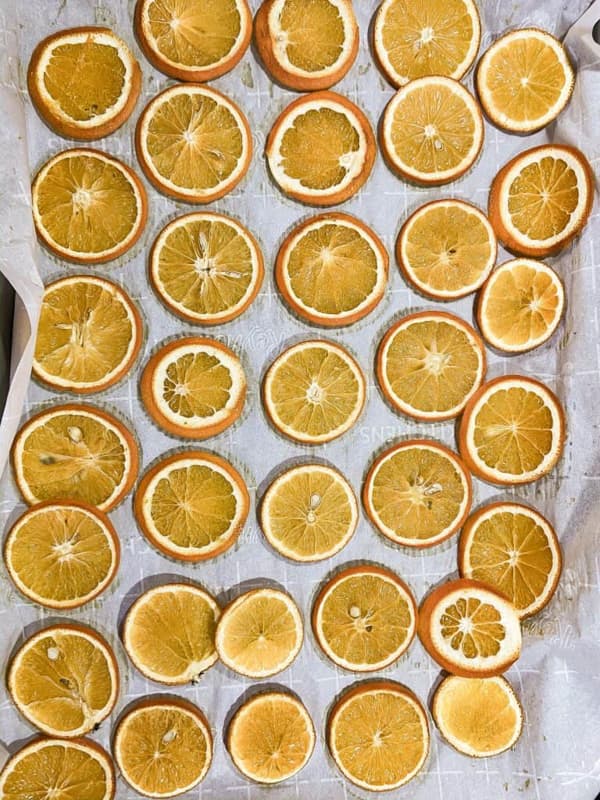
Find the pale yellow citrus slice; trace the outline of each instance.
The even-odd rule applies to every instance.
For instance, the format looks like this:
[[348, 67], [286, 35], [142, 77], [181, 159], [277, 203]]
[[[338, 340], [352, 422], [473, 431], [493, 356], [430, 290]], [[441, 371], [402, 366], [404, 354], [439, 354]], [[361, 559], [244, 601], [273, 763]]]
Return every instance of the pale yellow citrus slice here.
[[469, 399], [479, 387], [484, 379], [486, 368], [485, 348], [480, 337], [471, 326], [458, 317], [444, 312], [432, 311], [413, 314], [401, 319], [387, 331], [378, 349], [376, 364], [377, 378], [384, 394], [395, 410], [425, 422], [450, 419], [460, 415]]
[[126, 711], [119, 721], [113, 737], [113, 748], [114, 756], [124, 780], [139, 794], [151, 798], [170, 798], [186, 793], [198, 785], [205, 777], [211, 764], [213, 748], [212, 737], [208, 723], [201, 710], [187, 700], [174, 697], [145, 699], [136, 703]]
[[282, 692], [270, 691], [255, 695], [238, 708], [228, 727], [226, 737], [227, 748], [234, 764], [245, 777], [262, 784], [275, 784], [288, 779], [295, 775], [306, 765], [314, 749], [316, 737], [312, 721], [305, 707], [294, 695]]
[[497, 502], [482, 507], [469, 517], [462, 530], [459, 542], [458, 559], [459, 571], [462, 577], [478, 580], [490, 586], [510, 599], [521, 618], [532, 616], [546, 606], [554, 594], [560, 578], [562, 567], [562, 553], [556, 534], [548, 521], [535, 510], [519, 503]]
[[390, 166], [402, 178], [423, 185], [442, 185], [458, 179], [473, 166], [483, 146], [484, 130], [482, 114], [475, 99], [459, 82], [449, 78], [436, 76], [414, 79], [397, 91], [386, 108], [380, 130], [381, 147]]
[[119, 539], [109, 519], [95, 508], [70, 502], [49, 502], [32, 507], [14, 523], [5, 540], [3, 554], [8, 573], [21, 593], [34, 602], [52, 609], [71, 609], [84, 605], [102, 593], [113, 580], [119, 567], [120, 555]]
[[119, 689], [119, 673], [114, 653], [106, 641], [93, 629], [73, 624], [61, 624], [46, 628], [27, 639], [12, 658], [7, 673], [7, 685], [11, 697], [21, 714], [32, 724], [49, 736], [77, 737], [96, 729], [112, 711], [116, 703]]
[[292, 467], [277, 477], [270, 485], [263, 496], [259, 511], [261, 527], [266, 538], [275, 550], [291, 560], [301, 562], [312, 562], [327, 559], [341, 550], [353, 536], [358, 523], [358, 505], [353, 489], [346, 479], [337, 470], [323, 464], [305, 464]]
[[155, 241], [150, 256], [149, 277], [159, 297], [169, 309], [190, 322], [206, 325], [220, 324], [236, 318], [248, 308], [258, 293], [264, 276], [263, 256], [253, 235], [237, 221], [225, 215], [207, 212], [190, 214], [175, 219], [164, 228]]
[[197, 682], [202, 674], [218, 660], [214, 642], [215, 631], [220, 609], [213, 597], [201, 588], [191, 584], [172, 583], [158, 586], [148, 590], [137, 599], [128, 611], [123, 628], [123, 643], [132, 662], [144, 676], [160, 683], [175, 685]]
[[381, 533], [392, 541], [405, 546], [419, 548], [432, 546], [448, 538], [462, 525], [470, 510], [472, 497], [471, 479], [460, 459], [449, 449], [435, 441], [423, 440], [407, 440], [386, 450], [375, 460], [368, 473], [363, 488], [363, 503], [368, 516]]
[[426, 713], [421, 703], [409, 689], [393, 681], [374, 681], [354, 685], [344, 692], [331, 711], [327, 723], [327, 741], [330, 752], [338, 768], [347, 779], [360, 788], [377, 792], [389, 791], [403, 786], [415, 777], [424, 766], [429, 751], [430, 737]]
[[419, 292], [437, 300], [453, 300], [467, 295], [481, 287], [495, 264], [497, 253], [497, 243], [494, 231], [486, 216], [476, 207], [462, 200], [450, 199], [429, 202], [414, 211], [404, 224], [397, 239], [396, 252], [397, 260], [404, 276]]

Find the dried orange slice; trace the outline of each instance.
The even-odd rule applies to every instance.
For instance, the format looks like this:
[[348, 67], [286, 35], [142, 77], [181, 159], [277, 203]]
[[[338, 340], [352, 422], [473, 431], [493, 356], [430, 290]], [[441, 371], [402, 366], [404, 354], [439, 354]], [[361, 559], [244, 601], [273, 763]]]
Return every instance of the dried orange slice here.
[[142, 76], [139, 65], [126, 43], [106, 27], [82, 27], [60, 31], [46, 38], [36, 46], [30, 61], [28, 71], [28, 88], [33, 103], [45, 122], [62, 136], [82, 140], [99, 139], [117, 130], [131, 115], [140, 93]]
[[255, 40], [259, 54], [269, 73], [277, 81], [287, 87], [302, 92], [327, 89], [342, 79], [352, 65], [358, 52], [359, 42], [359, 31], [351, 0], [313, 0], [308, 4], [302, 0], [266, 0], [260, 7], [255, 19]]
[[118, 537], [109, 519], [93, 507], [71, 502], [48, 502], [32, 507], [15, 522], [5, 540], [3, 554], [8, 573], [21, 593], [34, 602], [49, 608], [65, 610], [79, 607], [100, 595], [114, 579], [120, 563], [120, 546]]
[[458, 179], [473, 166], [483, 146], [484, 130], [482, 114], [475, 99], [459, 82], [447, 77], [430, 76], [413, 80], [397, 92], [386, 107], [380, 131], [380, 139], [382, 150], [391, 168], [402, 178], [423, 185], [442, 185]]
[[246, 395], [246, 378], [239, 358], [227, 347], [216, 340], [200, 337], [191, 337], [176, 340], [161, 347], [149, 361], [143, 371], [140, 382], [141, 396], [147, 411], [158, 425], [172, 435], [196, 439], [204, 439], [218, 434], [234, 423], [242, 412]]
[[363, 503], [368, 516], [381, 533], [393, 542], [406, 546], [421, 548], [435, 545], [451, 536], [462, 524], [469, 513], [472, 497], [471, 479], [460, 459], [449, 449], [437, 442], [425, 440], [409, 440], [400, 443], [383, 452], [375, 461], [368, 472], [363, 489]]
[[505, 671], [518, 659], [521, 649], [521, 631], [519, 617], [515, 608], [505, 597], [481, 582], [467, 579], [459, 579], [444, 583], [426, 596], [419, 609], [418, 632], [423, 645], [431, 657], [444, 669], [453, 674], [465, 677], [493, 677]]
[[0, 796], [4, 800], [21, 800], [25, 798], [51, 797], [55, 800], [72, 800], [80, 795], [82, 785], [86, 786], [87, 800], [114, 800], [116, 788], [116, 777], [114, 767], [108, 754], [96, 743], [87, 739], [66, 740], [42, 737], [31, 741], [11, 756], [0, 773]]
[[197, 786], [205, 777], [212, 761], [213, 745], [209, 725], [201, 710], [187, 700], [174, 697], [140, 700], [127, 710], [117, 725], [113, 739], [114, 756], [124, 780], [139, 794], [151, 798], [170, 798], [183, 794]]
[[560, 578], [562, 567], [562, 553], [556, 534], [548, 521], [535, 510], [519, 503], [497, 502], [482, 507], [470, 516], [464, 526], [459, 540], [458, 563], [461, 576], [485, 583], [504, 595], [512, 602], [521, 618], [532, 616], [546, 606], [554, 594]]
[[243, 56], [250, 42], [252, 31], [252, 16], [247, 0], [221, 0], [217, 3], [212, 0], [138, 0], [135, 11], [135, 30], [145, 55], [155, 67], [176, 80], [204, 82], [213, 80], [233, 69]]
[[237, 673], [254, 679], [273, 676], [287, 668], [294, 660], [300, 651], [303, 643], [303, 623], [301, 613], [291, 596], [282, 591], [268, 588], [250, 590], [238, 597], [224, 609], [217, 626], [215, 641], [220, 660], [230, 669]]
[[574, 71], [564, 47], [555, 37], [545, 31], [534, 28], [526, 28], [508, 32], [493, 43], [481, 58], [476, 71], [476, 85], [479, 98], [486, 114], [495, 125], [507, 131], [519, 133], [531, 133], [542, 128], [554, 120], [566, 106], [572, 94], [575, 78]]
[[266, 490], [260, 505], [260, 524], [266, 538], [275, 550], [291, 560], [299, 562], [312, 562], [327, 559], [344, 548], [354, 534], [358, 523], [358, 505], [353, 489], [346, 479], [337, 470], [322, 464], [304, 464], [292, 467], [277, 477]]
[[547, 264], [530, 259], [520, 258], [506, 262], [495, 269], [482, 288], [477, 301], [477, 321], [483, 337], [491, 346], [508, 353], [519, 353], [526, 352], [543, 344], [554, 334], [562, 318], [565, 307], [565, 294], [562, 282], [557, 274]]
[[375, 54], [383, 72], [392, 84], [399, 87], [416, 78], [431, 75], [445, 76], [459, 80], [465, 75], [472, 65], [478, 52], [481, 35], [481, 24], [476, 4], [471, 0], [430, 0], [426, 3], [415, 4], [407, 0], [383, 0], [374, 20], [373, 35]]
[[240, 706], [229, 723], [226, 736], [226, 745], [233, 762], [239, 771], [250, 780], [264, 784], [275, 784], [288, 779], [295, 775], [306, 765], [314, 749], [316, 738], [313, 723], [304, 705], [293, 695], [286, 692], [269, 691], [255, 695]]
[[111, 713], [116, 703], [119, 689], [119, 673], [114, 653], [106, 641], [93, 629], [75, 624], [61, 624], [46, 628], [33, 635], [22, 644], [12, 659], [7, 672], [7, 686], [11, 697], [22, 716], [49, 736], [77, 737], [96, 729]]
[[345, 569], [338, 573], [324, 585], [315, 601], [312, 612], [312, 627], [317, 642], [326, 655], [338, 666], [358, 672], [369, 672], [381, 670], [398, 660], [407, 650], [415, 636], [417, 608], [413, 595], [403, 581], [391, 571], [377, 566], [364, 565]]
[[444, 312], [431, 311], [413, 314], [401, 319], [387, 331], [378, 349], [376, 365], [377, 378], [384, 394], [395, 410], [422, 421], [436, 421], [454, 418], [462, 412], [469, 399], [480, 386], [485, 376], [486, 360], [483, 342], [474, 329], [460, 318]]
[[137, 599], [128, 611], [123, 627], [123, 643], [132, 662], [146, 678], [169, 685], [180, 685], [197, 682], [202, 674], [218, 660], [214, 644], [215, 629], [220, 613], [219, 606], [211, 595], [199, 587], [191, 584], [172, 583], [161, 585], [148, 590]]
[[258, 294], [264, 275], [263, 256], [253, 235], [237, 221], [225, 215], [205, 212], [189, 214], [175, 219], [164, 228], [155, 241], [150, 255], [149, 278], [158, 296], [169, 309], [190, 322], [206, 325], [225, 323], [241, 315], [249, 306]]
[[578, 235], [587, 221], [593, 204], [594, 180], [592, 169], [584, 155], [573, 146], [551, 144], [535, 147], [517, 155], [502, 168], [493, 180], [488, 201], [489, 217], [498, 238], [508, 250], [519, 255], [541, 258], [558, 253]]
[[143, 339], [143, 327], [139, 312], [125, 291], [111, 281], [93, 276], [80, 275], [60, 279], [48, 285], [45, 290], [38, 327], [33, 365], [33, 376], [55, 389], [62, 389], [82, 394], [102, 391], [119, 382], [131, 369], [138, 355]]
[[345, 201], [355, 194], [367, 180], [371, 172], [376, 157], [376, 143], [370, 123], [362, 111], [345, 97], [334, 92], [322, 91], [298, 99], [290, 104], [277, 119], [267, 139], [266, 154], [272, 176], [283, 192], [295, 199], [316, 206], [336, 205]]
[[461, 753], [473, 757], [488, 757], [495, 756], [511, 748], [519, 738], [523, 725], [523, 711], [510, 683], [504, 677], [478, 678], [468, 678], [450, 675], [445, 678], [436, 689], [432, 703], [432, 714], [437, 726], [445, 740]]
[[14, 441], [11, 453], [14, 474], [19, 490], [28, 504], [51, 500], [72, 500], [95, 506], [103, 511], [110, 511], [128, 494], [136, 480], [139, 466], [139, 451], [133, 435], [119, 420], [99, 408], [89, 405], [67, 404], [39, 412], [22, 426]]
[[99, 264], [115, 259], [131, 248], [140, 238], [147, 220], [147, 196], [142, 182], [126, 164], [100, 151], [87, 148], [65, 150], [52, 158], [38, 171], [32, 185], [33, 217], [37, 233], [44, 245], [59, 257], [81, 264]]
[[281, 246], [276, 261], [275, 276], [279, 290], [290, 307], [298, 314], [310, 322], [329, 327], [348, 325], [361, 319], [372, 311], [382, 299], [386, 287], [389, 261], [385, 247], [377, 235], [359, 220], [347, 214], [329, 213], [309, 219], [293, 230]]
[[359, 365], [345, 349], [335, 343], [324, 340], [310, 340], [289, 347], [270, 366], [263, 383], [263, 404], [268, 417], [279, 432], [296, 441], [308, 444], [321, 444], [332, 440], [342, 435], [352, 427], [362, 412], [366, 395], [366, 382]]
[[248, 169], [252, 155], [252, 138], [247, 120], [236, 104], [220, 92], [202, 84], [177, 84], [166, 89], [150, 101], [140, 116], [136, 130], [136, 150], [139, 161], [149, 181], [160, 191], [177, 199], [192, 203], [210, 203], [226, 195], [242, 180]]
[[134, 506], [137, 521], [142, 531], [151, 543], [168, 556], [185, 561], [201, 561], [217, 556], [233, 546], [244, 527], [248, 514], [250, 501], [247, 488], [240, 474], [224, 459], [204, 451], [186, 451], [161, 460], [145, 473], [136, 492]]
[[480, 388], [470, 400], [461, 419], [458, 438], [460, 452], [468, 467], [478, 477], [497, 484], [521, 484], [537, 480], [552, 470], [561, 457], [565, 438], [565, 416], [560, 402], [551, 390], [539, 381], [523, 376], [514, 375], [494, 379]]
[[406, 220], [397, 239], [396, 250], [397, 261], [406, 280], [421, 293], [437, 300], [452, 300], [465, 296], [478, 289], [488, 277], [495, 263], [497, 254], [497, 243], [494, 231], [486, 216], [475, 206], [461, 200], [450, 199], [429, 202], [419, 208]]
[[373, 681], [360, 684], [355, 684], [344, 692], [331, 711], [327, 723], [327, 741], [330, 752], [337, 766], [344, 776], [356, 786], [371, 791], [389, 791], [403, 786], [415, 777], [423, 767], [429, 751], [430, 737], [426, 713], [421, 703], [409, 689], [394, 681]]

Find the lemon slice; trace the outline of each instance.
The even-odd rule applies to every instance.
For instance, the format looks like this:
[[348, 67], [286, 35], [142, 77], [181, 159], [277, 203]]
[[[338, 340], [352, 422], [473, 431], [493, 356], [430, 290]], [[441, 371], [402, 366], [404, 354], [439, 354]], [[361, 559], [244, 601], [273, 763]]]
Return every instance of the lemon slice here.
[[90, 506], [63, 502], [51, 502], [32, 507], [14, 523], [4, 543], [4, 559], [9, 575], [21, 593], [34, 602], [52, 609], [71, 609], [84, 605], [102, 593], [114, 579], [120, 563], [120, 546], [118, 537], [108, 517]]
[[26, 640], [11, 660], [7, 673], [7, 685], [11, 697], [21, 714], [32, 724], [50, 736], [77, 737], [96, 729], [112, 711], [117, 701], [119, 686], [117, 662], [110, 646], [100, 635], [90, 628], [72, 624], [62, 624], [46, 628]]
[[99, 264], [115, 259], [131, 248], [140, 238], [147, 220], [147, 196], [143, 185], [135, 173], [124, 163], [97, 150], [80, 148], [61, 152], [49, 160], [38, 172], [32, 184], [33, 217], [37, 233], [44, 245], [59, 257], [82, 264]]
[[376, 234], [356, 218], [340, 213], [328, 213], [308, 220], [293, 230], [281, 246], [276, 262], [275, 276], [279, 290], [290, 307], [298, 314], [312, 323], [332, 327], [352, 324], [370, 313], [383, 297], [387, 281], [389, 260], [384, 245]]

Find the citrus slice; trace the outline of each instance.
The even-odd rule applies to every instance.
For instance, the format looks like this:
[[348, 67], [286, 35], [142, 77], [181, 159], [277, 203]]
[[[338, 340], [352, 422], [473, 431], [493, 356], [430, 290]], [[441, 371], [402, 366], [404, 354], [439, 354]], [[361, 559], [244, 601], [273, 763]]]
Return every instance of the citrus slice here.
[[172, 685], [180, 685], [197, 682], [202, 674], [218, 660], [214, 644], [215, 631], [220, 609], [213, 597], [201, 588], [190, 584], [172, 583], [158, 586], [148, 590], [137, 599], [128, 611], [123, 628], [123, 643], [132, 662], [144, 676], [157, 682]]
[[275, 276], [279, 290], [290, 307], [298, 314], [310, 322], [329, 327], [347, 325], [362, 319], [374, 309], [383, 297], [387, 281], [389, 260], [384, 245], [376, 234], [356, 218], [343, 213], [328, 213], [308, 220], [293, 230], [280, 247], [275, 268]]
[[476, 207], [462, 200], [450, 199], [429, 202], [417, 209], [404, 223], [397, 240], [396, 251], [397, 261], [406, 280], [421, 293], [436, 300], [454, 300], [474, 292], [485, 282], [495, 263], [497, 254], [497, 243], [494, 231], [486, 216]]
[[470, 400], [461, 419], [458, 437], [460, 453], [470, 470], [481, 479], [500, 484], [521, 484], [537, 480], [551, 471], [561, 457], [565, 439], [565, 415], [558, 398], [543, 383], [531, 378], [515, 375], [493, 379], [480, 388]]
[[274, 79], [288, 88], [302, 92], [327, 89], [342, 79], [350, 69], [358, 53], [359, 41], [359, 31], [351, 0], [313, 0], [308, 4], [303, 0], [267, 0], [260, 7], [255, 19], [255, 40], [259, 54], [269, 73]]
[[252, 31], [252, 15], [246, 0], [221, 0], [217, 3], [212, 0], [138, 0], [135, 12], [135, 30], [144, 54], [155, 67], [176, 80], [204, 82], [213, 80], [233, 69], [243, 56], [250, 42]]
[[487, 678], [468, 678], [451, 675], [445, 678], [436, 689], [432, 703], [432, 715], [444, 739], [460, 752], [471, 757], [486, 757], [495, 756], [511, 748], [519, 738], [523, 725], [523, 711], [510, 683], [502, 676]]
[[175, 797], [196, 787], [206, 775], [211, 764], [213, 747], [210, 729], [204, 714], [193, 704], [181, 698], [169, 697], [158, 699], [152, 698], [135, 703], [119, 721], [114, 734], [113, 743], [114, 756], [124, 780], [139, 794], [151, 798]]
[[385, 110], [380, 134], [382, 151], [392, 169], [401, 177], [409, 181], [427, 186], [446, 184], [459, 178], [473, 166], [483, 146], [484, 130], [482, 115], [476, 100], [460, 83], [450, 78], [435, 76], [414, 79], [394, 95]]
[[320, 444], [333, 440], [348, 431], [357, 420], [363, 410], [366, 394], [366, 381], [358, 364], [345, 349], [333, 342], [324, 340], [312, 340], [293, 345], [283, 352], [270, 366], [263, 383], [263, 402], [267, 415], [277, 430], [295, 441], [310, 444]]
[[401, 787], [415, 777], [423, 767], [429, 751], [430, 736], [426, 713], [421, 703], [409, 689], [393, 681], [373, 681], [354, 685], [344, 692], [331, 711], [327, 723], [327, 743], [335, 763], [344, 776], [356, 786], [371, 791], [387, 791]]
[[316, 206], [336, 205], [345, 201], [355, 194], [368, 179], [376, 157], [376, 143], [370, 123], [362, 111], [342, 95], [327, 91], [322, 91], [297, 99], [288, 106], [277, 119], [267, 139], [266, 154], [272, 176], [283, 192], [295, 199]]
[[481, 25], [478, 10], [473, 0], [430, 0], [426, 3], [415, 4], [409, 0], [383, 0], [374, 20], [373, 37], [375, 54], [383, 72], [394, 86], [399, 87], [414, 79], [431, 75], [444, 76], [459, 80], [467, 73], [476, 58], [481, 38]]
[[131, 115], [141, 91], [141, 71], [138, 63], [126, 43], [106, 27], [80, 27], [61, 31], [46, 38], [36, 46], [30, 61], [28, 71], [28, 87], [31, 98], [42, 119], [61, 136], [82, 140], [99, 139], [117, 130]]
[[444, 312], [432, 311], [413, 314], [401, 319], [387, 331], [378, 349], [376, 365], [377, 378], [384, 394], [395, 410], [423, 421], [436, 421], [454, 418], [462, 412], [469, 399], [482, 383], [486, 369], [485, 349], [482, 340], [472, 327], [458, 317]]
[[226, 737], [227, 748], [236, 767], [244, 776], [258, 783], [275, 784], [290, 778], [299, 772], [309, 760], [313, 752], [316, 738], [313, 723], [304, 705], [294, 695], [282, 692], [268, 691], [254, 696], [238, 708], [229, 725]]
[[450, 450], [437, 442], [425, 440], [409, 440], [400, 443], [383, 452], [375, 461], [369, 470], [363, 489], [363, 502], [368, 516], [381, 533], [393, 542], [406, 546], [421, 548], [435, 545], [451, 536], [462, 524], [468, 515], [472, 498], [471, 478], [460, 459]]
[[505, 671], [518, 659], [521, 649], [521, 631], [519, 617], [515, 608], [505, 597], [481, 582], [467, 579], [457, 579], [443, 584], [429, 593], [421, 604], [418, 620], [418, 633], [423, 645], [431, 657], [444, 669], [453, 674], [465, 677], [493, 677]]
[[89, 405], [67, 404], [39, 412], [25, 423], [18, 432], [13, 444], [11, 454], [15, 479], [21, 493], [28, 504], [51, 500], [72, 500], [95, 506], [103, 511], [110, 511], [128, 494], [136, 480], [139, 466], [139, 451], [133, 435], [119, 420], [100, 409]]
[[227, 347], [216, 340], [200, 337], [190, 337], [174, 341], [161, 347], [149, 361], [143, 371], [140, 383], [142, 400], [149, 414], [159, 426], [172, 435], [195, 439], [204, 439], [218, 434], [234, 423], [242, 412], [246, 395], [246, 378], [239, 358]]
[[517, 155], [500, 170], [492, 182], [488, 203], [489, 217], [498, 238], [508, 250], [519, 255], [541, 258], [558, 253], [578, 235], [588, 220], [593, 203], [594, 179], [590, 164], [580, 151], [570, 146], [551, 144], [532, 148]]
[[136, 153], [148, 180], [160, 191], [177, 199], [192, 203], [209, 203], [221, 198], [232, 190], [246, 174], [252, 157], [252, 138], [247, 120], [235, 103], [215, 89], [199, 84], [177, 84], [166, 89], [150, 101], [140, 116], [136, 131]]
[[241, 315], [255, 299], [263, 280], [264, 272], [263, 256], [253, 235], [237, 221], [225, 215], [213, 213], [193, 213], [173, 220], [161, 231], [152, 248], [150, 259], [150, 280], [159, 297], [168, 308], [189, 322], [206, 325], [225, 323]]
[[32, 185], [33, 216], [37, 234], [46, 247], [59, 257], [81, 264], [99, 264], [115, 259], [131, 248], [140, 238], [147, 220], [147, 196], [142, 182], [126, 164], [102, 152], [87, 148], [65, 150], [52, 158], [38, 171]]
[[168, 556], [185, 561], [201, 561], [222, 554], [235, 543], [246, 522], [250, 502], [247, 488], [240, 474], [224, 459], [203, 451], [186, 451], [161, 460], [145, 473], [136, 491], [134, 509], [139, 526], [151, 543]]
[[381, 670], [398, 660], [407, 650], [415, 636], [417, 608], [414, 598], [406, 584], [392, 572], [381, 567], [364, 565], [344, 569], [326, 583], [315, 600], [312, 613], [312, 627], [317, 642], [326, 655], [338, 666], [358, 672], [369, 672]]
[[464, 526], [459, 540], [458, 563], [461, 577], [472, 578], [488, 585], [504, 595], [512, 602], [521, 618], [532, 616], [546, 606], [552, 597], [558, 584], [562, 568], [562, 556], [559, 541], [550, 523], [537, 511], [519, 503], [497, 502], [483, 507], [470, 516]]
[[269, 677], [282, 671], [290, 665], [299, 653], [303, 642], [303, 623], [301, 614], [294, 600], [285, 592], [267, 588], [245, 592], [224, 609], [217, 626], [215, 641], [220, 660], [230, 669], [242, 675], [255, 679]]
[[83, 394], [102, 391], [117, 383], [129, 372], [137, 357], [143, 340], [143, 328], [140, 314], [127, 294], [117, 285], [106, 279], [80, 275], [57, 280], [46, 286], [39, 319], [33, 365], [33, 375], [51, 387]]
[[114, 579], [120, 563], [120, 546], [118, 537], [108, 517], [93, 507], [71, 502], [49, 502], [32, 507], [16, 521], [8, 533], [4, 545], [4, 559], [9, 575], [21, 593], [34, 602], [49, 608], [65, 610], [80, 607], [100, 595]]
[[44, 737], [31, 741], [11, 756], [0, 773], [0, 797], [4, 800], [23, 800], [27, 798], [52, 798], [56, 800], [73, 800], [81, 795], [81, 787], [86, 786], [86, 800], [111, 800], [115, 797], [116, 777], [112, 761], [103, 749], [94, 742], [86, 739], [70, 740], [53, 739]]
[[62, 624], [46, 628], [27, 639], [11, 660], [7, 673], [7, 685], [11, 698], [22, 715], [32, 724], [50, 736], [77, 737], [96, 729], [112, 711], [116, 703], [119, 689], [119, 677], [116, 659], [108, 643], [96, 632], [90, 628], [72, 624]]
[[530, 259], [520, 258], [506, 262], [495, 269], [482, 288], [477, 301], [477, 321], [483, 337], [491, 346], [508, 353], [519, 353], [526, 352], [543, 344], [554, 334], [561, 320], [565, 306], [565, 294], [562, 282], [556, 273], [544, 263]]
[[335, 469], [321, 464], [304, 464], [290, 468], [276, 478], [267, 489], [260, 505], [260, 524], [266, 538], [275, 550], [289, 559], [299, 562], [314, 562], [329, 558], [344, 548], [354, 534], [358, 523], [358, 505], [353, 489], [344, 476]]
[[566, 106], [572, 94], [575, 77], [573, 68], [563, 45], [548, 32], [533, 28], [509, 31], [493, 43], [481, 58], [476, 73], [476, 85], [479, 98], [486, 114], [495, 125], [510, 132], [531, 133], [542, 128], [554, 120]]

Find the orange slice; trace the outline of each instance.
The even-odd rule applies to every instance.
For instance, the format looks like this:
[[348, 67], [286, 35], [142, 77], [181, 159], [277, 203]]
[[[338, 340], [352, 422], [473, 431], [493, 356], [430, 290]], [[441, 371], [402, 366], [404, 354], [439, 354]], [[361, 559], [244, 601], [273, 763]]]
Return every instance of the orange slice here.
[[391, 168], [402, 178], [424, 186], [446, 184], [459, 178], [473, 166], [483, 146], [484, 130], [482, 115], [476, 100], [460, 83], [452, 79], [438, 76], [430, 76], [413, 80], [397, 92], [386, 107], [380, 131], [380, 140], [382, 151]]
[[277, 119], [267, 139], [266, 154], [272, 176], [284, 193], [299, 201], [318, 206], [336, 205], [345, 201], [355, 194], [368, 179], [376, 157], [376, 142], [370, 123], [362, 111], [345, 97], [334, 92], [322, 91], [297, 99], [288, 106]]
[[557, 537], [550, 523], [537, 511], [519, 503], [497, 502], [483, 507], [470, 516], [464, 526], [459, 540], [458, 563], [461, 576], [477, 580], [490, 586], [510, 599], [522, 619], [537, 613], [549, 603], [557, 587], [562, 569], [562, 553]]
[[395, 410], [422, 421], [434, 421], [454, 418], [462, 412], [469, 399], [480, 386], [485, 376], [486, 360], [483, 342], [473, 328], [458, 317], [444, 312], [431, 311], [413, 314], [401, 319], [387, 331], [378, 349], [376, 365], [377, 377], [384, 394]]
[[400, 443], [383, 452], [371, 466], [363, 487], [363, 503], [368, 516], [381, 533], [393, 542], [406, 546], [420, 548], [433, 546], [450, 537], [463, 523], [469, 513], [472, 497], [471, 479], [460, 459], [449, 449], [437, 442], [425, 440], [409, 440]]
[[176, 199], [192, 203], [210, 203], [231, 192], [246, 174], [252, 157], [252, 138], [247, 120], [236, 104], [220, 92], [202, 84], [177, 84], [167, 88], [148, 103], [138, 121], [135, 140], [138, 159], [149, 181], [160, 191]]
[[485, 282], [495, 263], [497, 254], [497, 243], [494, 231], [486, 216], [476, 207], [462, 200], [450, 199], [429, 202], [414, 211], [404, 224], [397, 239], [396, 250], [397, 261], [406, 280], [423, 295], [442, 301], [458, 299], [475, 291]]
[[344, 692], [331, 711], [327, 723], [327, 741], [330, 752], [338, 768], [347, 779], [360, 788], [379, 792], [392, 790], [403, 786], [415, 777], [423, 767], [428, 755], [430, 738], [426, 712], [417, 697], [407, 688], [396, 682], [383, 680], [354, 685]]
[[517, 155], [502, 168], [493, 180], [488, 201], [489, 217], [498, 238], [508, 250], [519, 255], [541, 258], [558, 253], [578, 235], [588, 220], [593, 203], [594, 179], [591, 167], [583, 154], [572, 146], [551, 144], [532, 148]]
[[370, 313], [382, 299], [386, 287], [389, 261], [385, 247], [377, 235], [356, 218], [340, 213], [329, 213], [309, 219], [291, 232], [280, 248], [275, 267], [275, 276], [279, 290], [292, 310], [311, 323], [332, 327], [352, 324]]
[[264, 272], [263, 256], [253, 235], [237, 221], [225, 215], [207, 212], [190, 214], [175, 219], [164, 228], [155, 241], [150, 255], [149, 278], [160, 299], [169, 309], [189, 322], [206, 325], [214, 325], [227, 322], [241, 315], [255, 299], [263, 280]]
[[523, 484], [539, 479], [552, 470], [561, 457], [565, 439], [565, 415], [559, 400], [545, 385], [534, 379], [522, 376], [514, 375], [494, 379], [480, 388], [470, 400], [461, 419], [458, 437], [460, 452], [468, 467], [478, 477], [497, 484]]
[[117, 130], [131, 115], [140, 93], [142, 74], [138, 63], [126, 43], [106, 27], [80, 27], [61, 31], [46, 38], [36, 46], [29, 64], [27, 79], [30, 96], [42, 119], [61, 136], [82, 140], [99, 139]]

